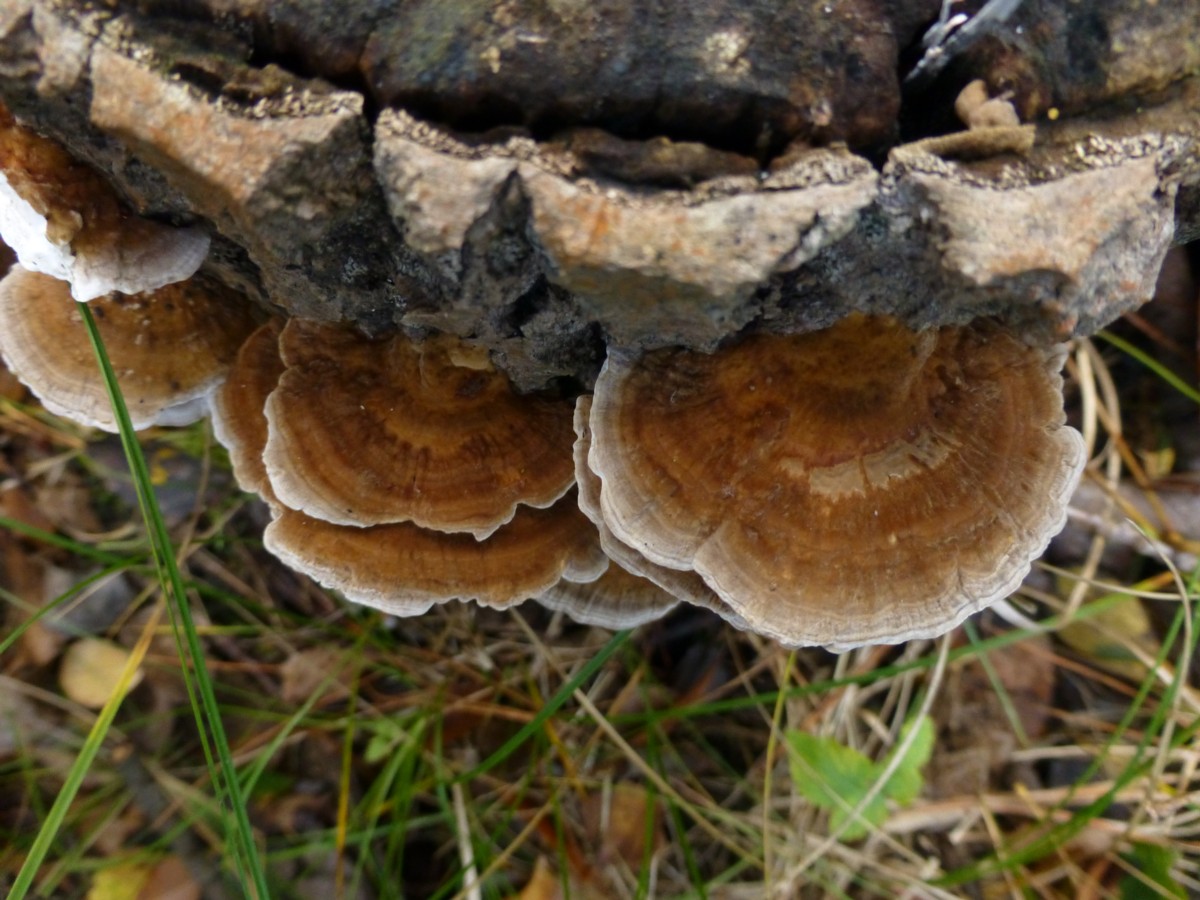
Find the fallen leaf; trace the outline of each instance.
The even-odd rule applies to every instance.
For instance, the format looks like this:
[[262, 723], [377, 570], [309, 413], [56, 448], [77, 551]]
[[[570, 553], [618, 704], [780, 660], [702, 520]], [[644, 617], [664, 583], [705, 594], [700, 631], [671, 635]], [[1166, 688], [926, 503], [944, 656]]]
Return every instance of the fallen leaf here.
[[[108, 640], [90, 637], [81, 639], [70, 645], [63, 655], [59, 672], [59, 682], [64, 694], [73, 701], [91, 709], [98, 709], [104, 705], [117, 687], [123, 670], [129, 658], [129, 650]], [[130, 689], [141, 680], [142, 674], [140, 668], [133, 677]]]
[[86, 896], [88, 900], [138, 900], [145, 885], [150, 881], [152, 866], [144, 862], [125, 861], [103, 868], [96, 872]]
[[1152, 657], [1159, 650], [1150, 619], [1139, 599], [1130, 597], [1095, 614], [1075, 619], [1057, 632], [1058, 637], [1081, 657], [1104, 671], [1138, 683], [1146, 676], [1147, 669], [1130, 647], [1135, 644]]
[[93, 488], [81, 479], [72, 476], [37, 482], [34, 491], [34, 500], [38, 509], [52, 524], [51, 530], [62, 530], [78, 533], [95, 533], [101, 530], [102, 526], [93, 509]]
[[11, 661], [9, 672], [21, 669], [24, 665], [44, 666], [57, 659], [66, 637], [47, 626], [43, 621], [27, 622], [41, 600], [43, 586], [48, 565], [44, 556], [29, 549], [26, 544], [7, 532], [0, 532], [0, 585], [21, 603], [11, 603], [5, 612], [4, 625], [11, 629], [26, 625], [18, 644], [19, 651]]
[[646, 863], [665, 843], [660, 819], [654, 799], [642, 785], [630, 783], [618, 783], [608, 794], [596, 793], [588, 795], [583, 801], [581, 815], [584, 826], [585, 855], [590, 852], [592, 858], [588, 860], [596, 870], [606, 871], [619, 860], [629, 872], [636, 874], [641, 871]]
[[545, 857], [539, 856], [535, 864], [535, 868], [529, 880], [519, 894], [514, 895], [510, 900], [559, 900], [562, 896], [560, 880], [554, 873]]
[[598, 889], [589, 883], [572, 877], [567, 878], [564, 892], [564, 881], [553, 869], [545, 857], [539, 857], [536, 862], [533, 874], [519, 894], [513, 896], [508, 900], [611, 900], [613, 894]]
[[137, 900], [200, 900], [202, 894], [201, 889], [180, 857], [172, 855], [164, 858], [153, 868], [148, 879], [137, 896]]
[[859, 805], [889, 765], [895, 753], [904, 743], [913, 723], [906, 723], [902, 729], [896, 749], [883, 760], [875, 763], [861, 753], [830, 738], [816, 736], [795, 730], [787, 731], [787, 741], [791, 751], [789, 760], [794, 786], [814, 805], [830, 812], [830, 830], [839, 831], [845, 840], [856, 840], [867, 836], [871, 825], [878, 827], [886, 820], [888, 800], [904, 805], [911, 803], [919, 794], [924, 782], [921, 770], [931, 756], [934, 738], [933, 722], [925, 716], [916, 726], [917, 734], [893, 773], [861, 811], [861, 817], [843, 826], [850, 811]]
[[344, 651], [338, 647], [314, 647], [291, 654], [280, 667], [280, 696], [284, 703], [292, 705], [307, 701], [325, 683], [323, 695], [316, 701], [317, 705], [346, 695], [346, 688], [338, 679], [345, 673]]
[[1041, 739], [1051, 720], [1052, 700], [1058, 676], [1055, 666], [1055, 651], [1048, 635], [1028, 635], [1016, 643], [980, 651], [978, 657], [966, 657], [948, 669], [941, 701], [935, 711], [938, 736], [929, 772], [928, 794], [934, 799], [989, 791], [1012, 761], [1014, 751], [1026, 742]]

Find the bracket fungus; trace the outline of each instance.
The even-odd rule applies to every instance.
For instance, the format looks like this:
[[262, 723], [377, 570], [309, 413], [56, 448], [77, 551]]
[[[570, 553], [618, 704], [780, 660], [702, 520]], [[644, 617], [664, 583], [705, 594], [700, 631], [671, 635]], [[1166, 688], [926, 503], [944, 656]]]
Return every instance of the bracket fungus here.
[[403, 335], [370, 341], [351, 329], [292, 319], [283, 330], [279, 345], [285, 369], [265, 408], [270, 430], [263, 458], [275, 493], [284, 505], [336, 524], [361, 526], [405, 522], [440, 531], [469, 532], [482, 539], [513, 518], [518, 505], [545, 509], [556, 501], [574, 484], [570, 454], [572, 403], [555, 397], [514, 394], [507, 378], [480, 355], [452, 337], [414, 342]]
[[938, 2], [792, 4], [781, 21], [764, 2], [669, 3], [650, 21], [627, 2], [492, 5], [494, 17], [436, 2], [342, 4], [241, 2], [140, 3], [34, 0], [0, 16], [0, 97], [34, 132], [0, 113], [0, 227], [26, 263], [70, 282], [75, 298], [151, 287], [204, 270], [263, 309], [293, 317], [257, 332], [213, 403], [217, 437], [229, 445], [239, 483], [264, 495], [276, 517], [266, 541], [282, 557], [356, 599], [408, 613], [453, 596], [504, 606], [529, 593], [588, 622], [634, 625], [685, 601], [790, 644], [852, 645], [935, 634], [1014, 587], [1057, 525], [1084, 453], [1063, 421], [1058, 341], [1093, 332], [1148, 299], [1168, 245], [1200, 235], [1200, 101], [1191, 0], [1130, 11], [1121, 3], [1009, 4], [1015, 40], [956, 43], [955, 19], [939, 22], [925, 48], [952, 64], [923, 86], [926, 63], [902, 89], [903, 69]]
[[214, 393], [211, 403], [212, 425], [215, 439], [227, 449], [235, 479], [243, 490], [260, 495], [274, 511], [280, 505], [271, 488], [262, 456], [267, 440], [267, 423], [264, 412], [266, 401], [282, 376], [284, 368], [278, 345], [283, 320], [270, 319], [250, 335], [242, 345], [224, 383]]
[[608, 562], [596, 545], [594, 529], [569, 495], [548, 509], [523, 509], [511, 521], [481, 542], [467, 533], [450, 534], [424, 529], [410, 523], [357, 527], [336, 525], [283, 508], [264, 532], [264, 545], [285, 563], [357, 602], [397, 615], [419, 615], [435, 604], [451, 600], [470, 600], [500, 609], [516, 605], [555, 587], [561, 580], [587, 582], [600, 578]]
[[209, 247], [209, 236], [199, 228], [178, 228], [128, 213], [111, 187], [96, 173], [74, 159], [56, 143], [17, 123], [9, 111], [0, 104], [0, 234], [26, 268], [69, 282], [75, 299], [85, 302], [115, 291], [131, 294], [152, 290], [191, 277], [205, 260]]
[[597, 382], [590, 418], [592, 440], [587, 465], [601, 478], [600, 514], [616, 538], [658, 567], [695, 572], [752, 629], [792, 645], [820, 644], [838, 648], [936, 635], [1014, 590], [1065, 519], [1065, 506], [1084, 463], [1082, 438], [1065, 424], [1061, 395], [1062, 350], [1028, 346], [996, 326], [985, 323], [916, 333], [887, 318], [855, 315], [822, 332], [794, 336], [754, 335], [711, 355], [685, 350], [661, 350], [642, 355], [612, 352]]
[[679, 598], [645, 578], [634, 574], [615, 562], [611, 562], [600, 577], [589, 581], [572, 581], [565, 578], [536, 597], [542, 606], [567, 613], [574, 620], [615, 630], [636, 627], [663, 617], [680, 602]]
[[[207, 413], [209, 396], [226, 374], [246, 336], [254, 327], [255, 317], [243, 297], [198, 276], [142, 295], [109, 294], [91, 301], [91, 309], [123, 393], [134, 428], [191, 423]], [[0, 283], [0, 350], [7, 365], [51, 411], [89, 426], [116, 432], [117, 426], [100, 372], [67, 283], [16, 264]]]
[[[633, 573], [656, 587], [672, 600], [659, 600], [657, 604], [658, 615], [664, 614], [680, 601], [713, 611], [732, 624], [744, 629], [747, 625], [715, 593], [695, 571], [670, 568], [652, 563], [632, 547], [618, 539], [608, 526], [601, 511], [601, 481], [587, 463], [592, 442], [590, 419], [593, 398], [590, 394], [578, 397], [574, 422], [577, 437], [574, 449], [574, 455], [579, 507], [598, 529], [600, 546], [613, 563], [613, 567]], [[651, 616], [643, 613], [649, 604], [655, 604], [655, 596], [648, 594], [643, 601], [643, 610], [629, 615], [620, 628], [650, 620]]]
[[[229, 449], [236, 477], [244, 489], [262, 494], [274, 516], [263, 537], [267, 548], [290, 566], [343, 593], [349, 599], [399, 615], [415, 615], [447, 600], [473, 600], [496, 608], [514, 605], [556, 587], [561, 581], [581, 583], [598, 580], [609, 564], [597, 543], [595, 529], [577, 508], [568, 471], [566, 487], [543, 510], [522, 504], [482, 539], [463, 527], [455, 533], [422, 527], [409, 521], [370, 525], [349, 525], [323, 520], [290, 507], [279, 491], [280, 443], [276, 443], [276, 466], [264, 461], [268, 446], [290, 409], [287, 403], [273, 405], [273, 399], [281, 395], [289, 368], [284, 347], [293, 346], [293, 360], [321, 356], [330, 372], [334, 355], [346, 363], [387, 347], [418, 381], [410, 386], [410, 398], [420, 393], [421, 355], [417, 348], [401, 345], [399, 336], [390, 342], [371, 341], [345, 329], [292, 320], [285, 327], [269, 321], [245, 342], [231, 373], [213, 400], [214, 433]], [[431, 364], [426, 373], [435, 378], [434, 391], [455, 384], [466, 401], [476, 401], [485, 382], [473, 381], [470, 373], [487, 375], [468, 351], [441, 340], [428, 349]], [[335, 427], [346, 419], [334, 416], [324, 425], [335, 429], [319, 445], [338, 453], [357, 453], [373, 435], [360, 423], [348, 425], [352, 432], [338, 437]], [[455, 494], [443, 491], [440, 498], [451, 510], [457, 509]], [[317, 427], [312, 409], [302, 410], [307, 427]], [[411, 436], [429, 438], [436, 428], [412, 431]], [[470, 364], [453, 373], [453, 358]], [[447, 448], [456, 435], [442, 433]], [[570, 469], [569, 448], [561, 448]], [[431, 489], [427, 501], [439, 496]]]

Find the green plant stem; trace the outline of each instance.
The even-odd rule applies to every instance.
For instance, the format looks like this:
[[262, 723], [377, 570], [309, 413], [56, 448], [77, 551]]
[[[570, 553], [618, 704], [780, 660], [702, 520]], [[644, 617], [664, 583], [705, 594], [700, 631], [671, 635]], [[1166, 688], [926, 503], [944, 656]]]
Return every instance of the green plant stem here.
[[97, 716], [78, 755], [68, 771], [62, 787], [37, 834], [8, 895], [8, 900], [22, 900], [26, 896], [86, 777], [115, 719], [116, 714], [132, 685], [135, 672], [145, 656], [157, 617], [151, 620], [126, 662], [115, 687]]
[[543, 726], [546, 721], [596, 672], [624, 645], [631, 632], [624, 630], [616, 632], [594, 657], [583, 666], [578, 673], [562, 686], [545, 704], [532, 719], [490, 756], [474, 768], [456, 778], [454, 782], [468, 781], [487, 772], [506, 759]]
[[1137, 347], [1122, 338], [1107, 331], [1101, 331], [1097, 336], [1128, 355], [1149, 369], [1162, 380], [1193, 402], [1200, 404], [1200, 392], [1193, 386], [1188, 384], [1159, 362]]
[[[154, 493], [146, 461], [137, 439], [113, 369], [91, 311], [86, 304], [80, 303], [78, 307], [102, 374], [118, 426], [121, 441], [136, 489], [139, 503], [150, 537], [157, 574], [168, 600], [186, 683], [191, 684], [187, 674], [190, 667], [201, 702], [193, 707], [199, 733], [214, 783], [218, 789], [218, 799], [233, 816], [236, 826], [233, 830], [235, 853], [250, 883], [242, 882], [248, 893], [252, 886], [256, 900], [267, 900], [269, 893], [240, 783], [201, 646], [171, 542]], [[213, 765], [210, 737], [220, 766]]]

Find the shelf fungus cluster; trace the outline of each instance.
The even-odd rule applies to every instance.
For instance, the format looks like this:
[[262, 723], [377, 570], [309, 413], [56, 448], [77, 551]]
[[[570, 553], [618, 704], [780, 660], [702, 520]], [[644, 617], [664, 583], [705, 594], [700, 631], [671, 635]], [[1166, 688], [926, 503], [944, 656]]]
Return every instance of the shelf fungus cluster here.
[[[796, 336], [747, 335], [710, 354], [674, 348], [640, 353], [612, 349], [591, 395], [517, 394], [484, 355], [455, 338], [364, 337], [352, 328], [292, 318], [255, 326], [244, 305], [195, 278], [144, 295], [99, 297], [92, 305], [137, 426], [190, 421], [211, 408], [215, 433], [228, 449], [238, 483], [263, 497], [273, 513], [264, 542], [283, 561], [354, 600], [399, 615], [414, 615], [452, 598], [503, 608], [534, 598], [584, 621], [615, 628], [642, 624], [684, 602], [710, 609], [733, 624], [793, 645], [821, 644], [835, 649], [935, 635], [1013, 591], [1059, 527], [1084, 460], [1082, 439], [1064, 423], [1061, 396], [1062, 347], [1029, 346], [992, 322], [915, 332], [888, 318], [853, 315], [826, 330]], [[0, 285], [0, 348], [11, 367], [56, 411], [92, 425], [113, 428], [66, 282], [16, 266]]]
[[56, 143], [17, 123], [7, 108], [0, 104], [0, 232], [26, 268], [66, 281], [74, 298], [83, 302], [117, 291], [128, 294], [150, 291], [191, 277], [205, 260], [211, 240], [201, 228], [181, 228], [136, 216], [125, 209], [112, 189], [97, 173], [75, 160]]
[[[247, 334], [255, 327], [256, 317], [240, 295], [206, 279], [197, 277], [131, 296], [112, 292], [89, 302], [135, 428], [189, 424], [208, 414], [208, 399], [225, 376]], [[0, 351], [6, 364], [52, 412], [93, 427], [116, 432], [117, 423], [78, 309], [67, 282], [15, 265], [0, 283]]]
[[[928, 200], [975, 222], [1000, 208], [1012, 222], [1051, 221], [1057, 182], [1001, 203], [990, 189], [942, 185], [949, 163], [911, 150], [882, 181], [866, 161], [820, 152], [834, 176], [793, 183], [783, 175], [739, 176], [695, 197], [644, 186], [622, 188], [542, 168], [532, 138], [511, 139], [499, 156], [443, 137], [396, 110], [381, 114], [376, 171], [406, 244], [408, 311], [364, 334], [352, 324], [273, 318], [219, 277], [239, 254], [220, 220], [203, 227], [142, 218], [124, 207], [108, 181], [0, 110], [0, 231], [21, 260], [0, 283], [0, 354], [50, 409], [90, 425], [116, 428], [74, 301], [89, 301], [137, 427], [186, 423], [210, 412], [241, 486], [262, 496], [272, 512], [264, 544], [282, 560], [355, 601], [407, 616], [455, 598], [502, 609], [532, 598], [583, 621], [622, 628], [653, 620], [681, 602], [710, 609], [734, 625], [794, 646], [850, 647], [937, 635], [1014, 590], [1057, 530], [1084, 462], [1083, 439], [1064, 423], [1059, 327], [1017, 329], [1037, 316], [991, 319], [995, 306], [956, 305], [948, 320], [882, 316], [853, 312], [812, 292], [830, 242], [859, 240], [860, 220]], [[1013, 228], [1009, 243], [945, 227], [929, 273], [955, 262], [994, 304], [1030, 270], [1054, 270], [1081, 291], [1087, 272], [1124, 272], [1072, 253], [1029, 255], [1027, 231]], [[490, 320], [509, 342], [583, 331], [579, 352], [559, 368], [551, 361], [520, 385], [541, 386], [565, 372], [572, 389], [517, 390], [499, 348], [476, 334], [484, 272], [522, 287], [511, 311]], [[1085, 237], [1099, 247], [1145, 218], [1133, 201], [1102, 217], [1107, 174], [1069, 175], [1087, 186]], [[757, 306], [766, 285], [808, 294], [811, 319]], [[423, 277], [454, 301], [454, 315], [416, 303]], [[537, 317], [560, 301], [580, 304], [589, 319]], [[1141, 192], [1152, 191], [1154, 161], [1140, 160]], [[597, 377], [592, 363], [606, 343], [608, 357]], [[1055, 307], [1057, 324], [1080, 314]], [[246, 251], [247, 267], [269, 258]]]
[[370, 341], [348, 328], [293, 319], [265, 324], [247, 341], [214, 404], [214, 431], [229, 450], [239, 484], [264, 496], [274, 515], [263, 540], [283, 561], [352, 599], [398, 615], [416, 615], [443, 601], [459, 598], [502, 609], [535, 597], [586, 621], [615, 626], [630, 621], [622, 611], [658, 589], [610, 566], [597, 541], [596, 531], [577, 505], [570, 454], [572, 401], [552, 396], [519, 396], [485, 358], [453, 338], [438, 337], [416, 342], [400, 335]]
[[209, 250], [209, 238], [201, 228], [179, 227], [135, 215], [123, 206], [110, 186], [92, 169], [76, 161], [61, 146], [20, 125], [0, 104], [0, 235], [20, 260], [0, 282], [0, 352], [9, 368], [54, 412], [88, 425], [114, 431], [118, 428], [75, 301], [88, 301], [123, 389], [134, 427], [187, 424], [207, 414], [207, 397], [220, 382], [257, 318], [242, 296], [210, 278], [196, 274]]

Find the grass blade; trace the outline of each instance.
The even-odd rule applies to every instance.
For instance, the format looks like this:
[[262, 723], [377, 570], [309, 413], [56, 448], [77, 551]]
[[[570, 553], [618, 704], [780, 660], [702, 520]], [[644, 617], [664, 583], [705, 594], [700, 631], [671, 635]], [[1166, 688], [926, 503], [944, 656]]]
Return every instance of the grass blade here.
[[[261, 900], [270, 897], [240, 783], [205, 660], [171, 542], [153, 490], [148, 467], [132, 426], [116, 377], [91, 311], [87, 305], [80, 303], [78, 307], [105, 383], [152, 547], [155, 566], [175, 626], [176, 642], [180, 645], [182, 668], [186, 678], [190, 668], [200, 704], [193, 699], [193, 710], [214, 783], [218, 788], [218, 799], [234, 818], [233, 839], [234, 855], [242, 869], [244, 890]], [[219, 764], [213, 765], [210, 739]]]
[[1188, 384], [1159, 362], [1137, 347], [1122, 338], [1107, 331], [1101, 331], [1097, 336], [1128, 355], [1149, 369], [1157, 376], [1176, 390], [1195, 403], [1200, 404], [1200, 392], [1193, 386]]
[[118, 710], [132, 685], [134, 674], [142, 663], [160, 617], [157, 611], [149, 619], [121, 672], [117, 685], [100, 711], [87, 736], [80, 752], [71, 765], [63, 784], [22, 865], [8, 895], [8, 900], [24, 900], [86, 777], [112, 725]]
[[622, 647], [631, 634], [629, 630], [617, 631], [594, 657], [587, 662], [574, 677], [560, 687], [535, 716], [490, 756], [474, 768], [454, 779], [454, 783], [463, 783], [484, 774], [510, 756], [534, 734], [539, 731], [547, 720], [590, 678]]

